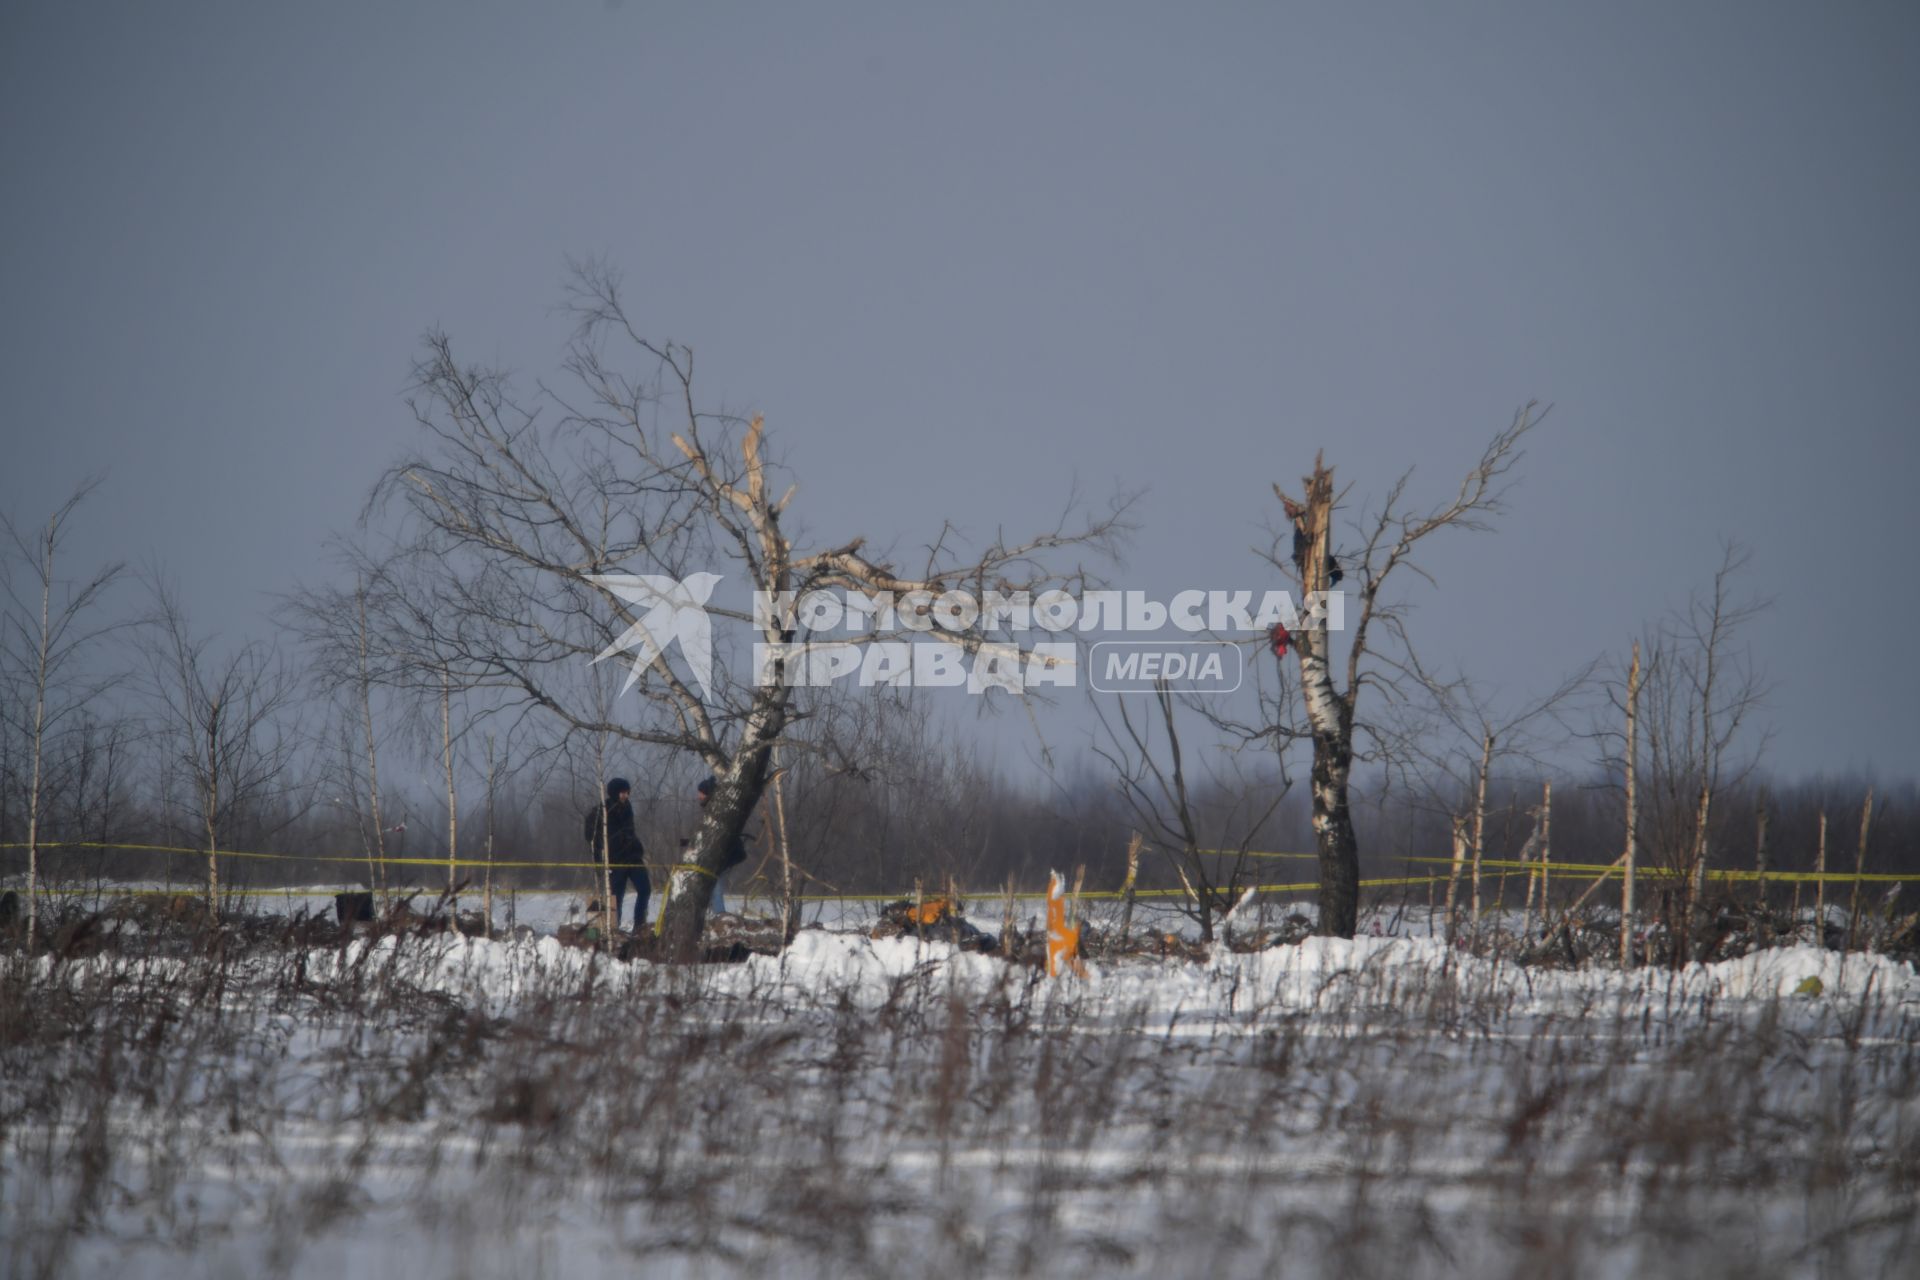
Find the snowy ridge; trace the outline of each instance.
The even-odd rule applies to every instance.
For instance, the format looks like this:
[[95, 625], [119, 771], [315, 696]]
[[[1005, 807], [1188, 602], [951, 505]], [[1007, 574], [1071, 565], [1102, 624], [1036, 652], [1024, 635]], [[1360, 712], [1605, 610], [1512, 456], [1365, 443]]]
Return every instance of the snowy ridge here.
[[[1807, 978], [1818, 978], [1822, 997], [1856, 999], [1870, 991], [1891, 1004], [1920, 1004], [1920, 976], [1911, 964], [1871, 954], [1828, 951], [1804, 945], [1760, 951], [1740, 958], [1682, 969], [1576, 970], [1528, 969], [1451, 950], [1438, 940], [1400, 938], [1314, 939], [1245, 955], [1218, 948], [1204, 966], [1176, 960], [1089, 964], [1085, 981], [1040, 982], [1040, 989], [1133, 1009], [1308, 1010], [1322, 1006], [1330, 995], [1371, 1004], [1433, 994], [1437, 983], [1451, 983], [1463, 997], [1504, 999], [1515, 1013], [1548, 1013], [1560, 1008], [1606, 1006], [1611, 1013], [1704, 1000], [1768, 1000], [1794, 997]], [[972, 996], [1022, 991], [1035, 981], [1030, 970], [942, 943], [805, 929], [781, 957], [754, 956], [742, 965], [703, 967], [699, 981], [712, 994], [773, 996], [802, 1002], [826, 993], [871, 1005], [886, 1001], [905, 984], [955, 985]], [[589, 979], [618, 984], [656, 966], [563, 946], [551, 937], [506, 941], [451, 937], [401, 940], [386, 938], [309, 952], [306, 966], [316, 979], [329, 980], [356, 966], [391, 972], [393, 977], [494, 1012], [511, 1006], [532, 990]]]

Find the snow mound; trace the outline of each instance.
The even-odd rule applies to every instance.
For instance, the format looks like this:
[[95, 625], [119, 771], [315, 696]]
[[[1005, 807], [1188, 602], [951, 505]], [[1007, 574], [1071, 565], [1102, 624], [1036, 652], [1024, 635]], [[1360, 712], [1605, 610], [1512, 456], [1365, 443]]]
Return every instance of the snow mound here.
[[1860, 997], [1872, 990], [1895, 998], [1920, 999], [1920, 987], [1913, 964], [1870, 953], [1829, 951], [1804, 944], [1755, 952], [1737, 959], [1695, 968], [1726, 997], [1762, 999], [1793, 996], [1805, 978], [1819, 978], [1824, 996]]

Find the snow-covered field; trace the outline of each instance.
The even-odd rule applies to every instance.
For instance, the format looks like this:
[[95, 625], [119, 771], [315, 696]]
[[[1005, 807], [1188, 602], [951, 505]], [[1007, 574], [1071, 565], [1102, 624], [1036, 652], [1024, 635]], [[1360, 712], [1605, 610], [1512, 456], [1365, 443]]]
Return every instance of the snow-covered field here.
[[386, 939], [329, 946], [237, 939], [220, 954], [154, 935], [61, 963], [10, 956], [0, 972], [0, 1231], [7, 1274], [238, 1276], [879, 1275], [1909, 1275], [1920, 1244], [1920, 980], [1907, 964], [1798, 947], [1672, 973], [1524, 969], [1454, 953], [1428, 938], [1326, 939], [1204, 962], [1128, 960], [1067, 981], [942, 945], [808, 929], [782, 957], [675, 970], [533, 940]]

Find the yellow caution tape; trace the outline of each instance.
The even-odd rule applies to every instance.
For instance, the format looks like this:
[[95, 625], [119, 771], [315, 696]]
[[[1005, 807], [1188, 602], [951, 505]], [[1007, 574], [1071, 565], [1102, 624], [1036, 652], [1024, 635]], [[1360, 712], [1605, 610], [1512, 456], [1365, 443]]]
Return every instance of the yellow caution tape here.
[[[606, 870], [605, 862], [417, 857], [269, 853], [243, 850], [222, 850], [217, 857], [335, 865], [527, 870]], [[1704, 878], [1720, 882], [1853, 883], [1895, 884], [1920, 881], [1920, 874], [1708, 870]], [[1625, 874], [1621, 865], [1481, 858], [1479, 866], [1483, 870], [1547, 872], [1615, 878]], [[64, 841], [39, 843], [41, 849], [95, 849], [206, 857], [208, 852], [202, 848], [111, 842]], [[798, 895], [801, 902], [893, 902], [906, 896], [898, 893]], [[1245, 892], [1249, 887], [1261, 895], [1316, 892], [1317, 881], [1286, 884], [1263, 884], [1216, 891], [1223, 894]], [[1421, 876], [1364, 879], [1358, 883], [1361, 888], [1392, 887], [1445, 881], [1446, 873]], [[1133, 890], [1136, 899], [1183, 898], [1192, 896], [1186, 888]], [[1686, 874], [1658, 866], [1636, 866], [1635, 876], [1651, 880], [1670, 879]], [[710, 877], [715, 874], [695, 864], [679, 862], [670, 864], [644, 864], [657, 871], [686, 871]], [[1318, 854], [1246, 850], [1246, 857], [1317, 860]], [[1453, 857], [1413, 857], [1398, 859], [1407, 863], [1453, 867]], [[1121, 891], [1085, 891], [1079, 897], [1091, 900], [1119, 900], [1128, 895]], [[1003, 900], [1003, 890], [963, 896], [981, 900]], [[284, 889], [247, 889], [233, 892], [264, 895], [288, 892]], [[1241, 850], [1199, 850], [1210, 856], [1241, 856]], [[1022, 892], [1011, 896], [1025, 900], [1045, 898], [1045, 892]], [[0, 843], [0, 850], [28, 848], [24, 842]], [[518, 889], [514, 892], [578, 892], [572, 889], [546, 890]], [[170, 890], [128, 890], [124, 893], [166, 893]], [[1457, 863], [1463, 872], [1472, 864], [1465, 857]], [[470, 887], [464, 896], [479, 892]]]
[[[1821, 881], [1847, 883], [1857, 880], [1872, 883], [1892, 883], [1920, 881], [1920, 874], [1830, 872], [1765, 872], [1733, 870], [1707, 870], [1703, 875], [1713, 880], [1803, 882]], [[1576, 875], [1621, 876], [1626, 868], [1617, 863], [1604, 864], [1501, 860], [1483, 858], [1479, 864], [1482, 869], [1564, 872]], [[1635, 877], [1666, 878], [1687, 877], [1690, 873], [1655, 865], [1640, 865], [1635, 867]], [[1435, 857], [1410, 857], [1401, 860], [1413, 863], [1451, 865], [1454, 859]], [[1471, 870], [1471, 858], [1464, 858], [1458, 863], [1463, 872]]]
[[[381, 856], [377, 854], [357, 855], [293, 854], [235, 850], [218, 850], [216, 857], [331, 864], [404, 866], [459, 867], [505, 869], [602, 869], [608, 864], [601, 862], [539, 861], [460, 858]], [[166, 853], [207, 857], [209, 852], [203, 848], [104, 842], [40, 842], [39, 849], [74, 848]], [[0, 849], [26, 849], [26, 843], [0, 843]]]

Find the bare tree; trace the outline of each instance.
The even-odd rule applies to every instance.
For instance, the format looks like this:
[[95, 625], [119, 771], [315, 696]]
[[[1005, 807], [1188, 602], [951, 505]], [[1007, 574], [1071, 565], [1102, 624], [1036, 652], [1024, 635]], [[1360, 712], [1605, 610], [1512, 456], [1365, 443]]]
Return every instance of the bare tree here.
[[[1151, 710], [1133, 711], [1128, 693], [1093, 699], [1105, 738], [1094, 742], [1094, 750], [1113, 770], [1118, 792], [1130, 816], [1152, 844], [1169, 857], [1189, 894], [1190, 910], [1206, 943], [1214, 941], [1216, 917], [1229, 913], [1256, 875], [1250, 852], [1290, 790], [1284, 750], [1275, 752], [1278, 785], [1264, 778], [1257, 787], [1235, 786], [1210, 769], [1196, 786], [1184, 751], [1176, 715], [1179, 703], [1164, 680], [1155, 682]], [[1199, 713], [1219, 728], [1220, 722], [1202, 709]], [[1102, 704], [1110, 701], [1115, 709], [1111, 717]]]
[[381, 584], [383, 605], [374, 615], [382, 632], [374, 642], [382, 654], [377, 678], [367, 671], [368, 623], [363, 613], [361, 624], [361, 698], [367, 714], [369, 775], [377, 811], [378, 798], [371, 725], [371, 701], [365, 684], [376, 678], [393, 698], [405, 733], [432, 756], [440, 772], [446, 811], [446, 877], [443, 898], [451, 928], [458, 933], [459, 891], [465, 879], [458, 874], [459, 812], [457, 778], [467, 739], [484, 717], [475, 716], [467, 687], [457, 679], [452, 663], [442, 654], [410, 645], [409, 638], [422, 633], [416, 623], [420, 601], [429, 597], [404, 577], [387, 577]]
[[[98, 714], [90, 709], [75, 716], [58, 741], [49, 740], [49, 755], [42, 785], [45, 798], [45, 817], [52, 822], [42, 830], [58, 829], [97, 848], [95, 863], [103, 861], [106, 849], [116, 835], [124, 834], [129, 816], [126, 795], [116, 789], [126, 775], [124, 764], [144, 742], [143, 729], [134, 717], [116, 709], [114, 714]], [[101, 679], [118, 682], [125, 672], [103, 673]]]
[[407, 585], [392, 578], [384, 561], [367, 567], [364, 556], [347, 555], [355, 571], [352, 588], [303, 591], [281, 600], [282, 623], [304, 643], [304, 664], [311, 693], [332, 706], [329, 731], [332, 803], [352, 811], [367, 860], [368, 887], [390, 908], [392, 897], [387, 851], [386, 799], [381, 782], [381, 747], [396, 729], [386, 699], [392, 689], [405, 685], [415, 669], [382, 632], [382, 623], [395, 611], [404, 607]]
[[[431, 334], [416, 372], [415, 414], [427, 447], [393, 467], [377, 487], [372, 511], [398, 507], [405, 552], [423, 589], [407, 619], [406, 645], [448, 667], [458, 687], [483, 691], [502, 714], [536, 711], [576, 734], [607, 733], [619, 741], [698, 757], [718, 781], [686, 859], [669, 876], [661, 931], [668, 955], [688, 956], [698, 944], [711, 884], [767, 783], [773, 745], [790, 738], [808, 671], [843, 650], [919, 631], [947, 590], [1070, 591], [1086, 581], [1080, 566], [1050, 567], [1055, 554], [1080, 546], [1105, 547], [1118, 528], [1118, 510], [1082, 521], [1073, 502], [1053, 529], [1016, 543], [997, 536], [970, 552], [950, 526], [936, 535], [915, 572], [898, 571], [860, 537], [799, 551], [786, 517], [796, 490], [769, 455], [765, 423], [699, 407], [690, 348], [644, 337], [632, 326], [609, 271], [577, 267], [571, 300], [577, 327], [565, 366], [567, 385], [522, 402], [504, 373], [459, 364], [446, 335]], [[802, 600], [818, 590], [889, 594], [907, 604], [888, 624], [823, 643], [802, 609], [749, 610], [706, 601], [722, 564], [771, 601]], [[621, 582], [652, 574], [716, 623], [714, 662], [705, 670], [648, 633], [660, 615]], [[566, 673], [649, 637], [621, 715], [603, 716]], [[1016, 664], [1034, 658], [1031, 646], [978, 629], [945, 637]], [[737, 641], [742, 633], [764, 646], [753, 662]]]
[[218, 919], [221, 889], [219, 859], [229, 827], [244, 815], [255, 814], [286, 793], [285, 773], [295, 745], [280, 717], [291, 704], [296, 684], [270, 647], [247, 643], [225, 656], [215, 654], [208, 639], [194, 636], [175, 592], [156, 583], [157, 633], [149, 653], [149, 689], [174, 760], [190, 789], [191, 812], [207, 853], [207, 894], [210, 919]]
[[[1335, 547], [1333, 521], [1337, 498], [1332, 469], [1317, 458], [1298, 501], [1274, 485], [1289, 524], [1265, 555], [1270, 564], [1298, 588], [1307, 607], [1300, 628], [1287, 637], [1299, 667], [1299, 688], [1306, 724], [1299, 727], [1289, 706], [1267, 731], [1278, 737], [1310, 737], [1312, 820], [1319, 856], [1319, 931], [1336, 936], [1352, 937], [1358, 922], [1359, 856], [1348, 798], [1354, 763], [1383, 759], [1388, 741], [1381, 726], [1357, 715], [1367, 689], [1374, 688], [1387, 700], [1404, 700], [1414, 695], [1402, 682], [1411, 674], [1404, 599], [1385, 594], [1387, 585], [1400, 570], [1431, 580], [1414, 557], [1421, 543], [1442, 529], [1483, 530], [1502, 509], [1509, 471], [1521, 458], [1520, 442], [1544, 415], [1530, 402], [1492, 439], [1450, 500], [1418, 511], [1408, 508], [1409, 471], [1391, 487], [1378, 510], [1362, 514], [1357, 524], [1358, 547], [1348, 552]], [[1353, 607], [1346, 610], [1344, 682], [1335, 675], [1339, 654], [1326, 610], [1311, 607], [1328, 596], [1336, 576], [1353, 581]]]
[[[1000, 878], [1008, 851], [995, 846], [1005, 811], [990, 801], [996, 782], [991, 763], [982, 760], [975, 745], [950, 733], [911, 689], [806, 689], [804, 705], [780, 751], [781, 780], [772, 830], [777, 837], [785, 827], [783, 874], [829, 886], [837, 875], [851, 874], [864, 883], [891, 889], [913, 874], [979, 883]], [[783, 823], [777, 808], [789, 811]]]
[[[1463, 675], [1444, 681], [1423, 668], [1411, 649], [1404, 654], [1404, 669], [1424, 696], [1422, 710], [1438, 723], [1424, 730], [1410, 728], [1399, 735], [1417, 763], [1428, 802], [1453, 817], [1466, 817], [1469, 832], [1468, 855], [1471, 878], [1471, 919], [1477, 929], [1483, 911], [1482, 866], [1485, 857], [1489, 782], [1496, 768], [1523, 765], [1544, 771], [1550, 752], [1573, 736], [1563, 716], [1591, 684], [1599, 662], [1592, 660], [1544, 694], [1524, 702], [1503, 706]], [[1522, 861], [1537, 850], [1546, 811], [1534, 809], [1535, 837], [1522, 852]], [[1450, 885], [1447, 933], [1451, 939], [1457, 926], [1451, 912], [1454, 895]]]
[[1763, 611], [1767, 602], [1734, 597], [1735, 580], [1750, 558], [1742, 548], [1727, 545], [1707, 591], [1694, 595], [1685, 608], [1658, 626], [1645, 646], [1648, 656], [1640, 684], [1637, 729], [1645, 755], [1637, 798], [1647, 840], [1646, 851], [1668, 886], [1670, 959], [1677, 967], [1690, 957], [1693, 914], [1701, 899], [1718, 812], [1715, 804], [1724, 791], [1743, 783], [1757, 763], [1766, 737], [1747, 738], [1751, 716], [1768, 689], [1746, 646], [1743, 629]]
[[14, 557], [25, 570], [25, 584], [16, 584], [12, 572], [0, 577], [5, 593], [4, 640], [17, 657], [6, 665], [23, 695], [0, 701], [0, 713], [6, 713], [26, 745], [30, 773], [26, 791], [28, 866], [28, 944], [31, 949], [37, 932], [44, 776], [48, 743], [61, 733], [70, 719], [81, 716], [95, 699], [119, 682], [118, 674], [101, 675], [84, 671], [85, 654], [94, 642], [123, 625], [118, 621], [95, 622], [94, 613], [105, 593], [122, 574], [124, 566], [116, 562], [77, 582], [62, 582], [56, 572], [64, 532], [76, 509], [100, 482], [85, 482], [53, 513], [44, 527], [26, 531], [0, 515]]

